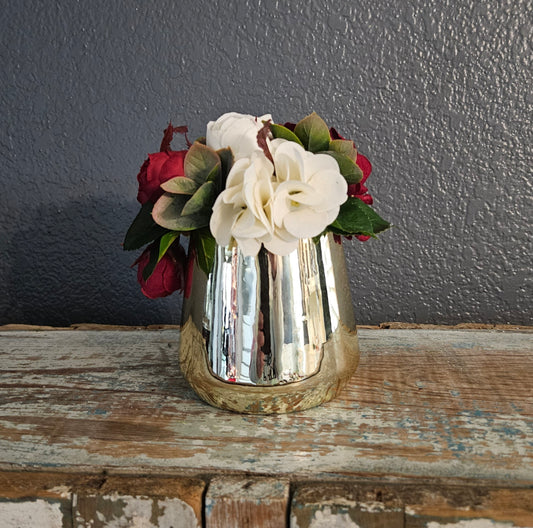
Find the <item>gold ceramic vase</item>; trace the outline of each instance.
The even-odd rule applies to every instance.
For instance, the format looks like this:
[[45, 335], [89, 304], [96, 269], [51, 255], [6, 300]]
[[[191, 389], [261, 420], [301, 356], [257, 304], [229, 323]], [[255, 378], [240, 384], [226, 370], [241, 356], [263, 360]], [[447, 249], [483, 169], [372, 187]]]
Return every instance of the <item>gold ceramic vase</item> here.
[[184, 300], [180, 352], [181, 368], [187, 380], [198, 395], [212, 406], [243, 413], [285, 413], [313, 407], [334, 398], [345, 385], [357, 368], [359, 357], [356, 329], [342, 245], [335, 242], [330, 234], [321, 237], [318, 242], [308, 239], [300, 240], [298, 248], [286, 256], [275, 255], [262, 248], [256, 257], [245, 257], [237, 246], [216, 248], [213, 270], [207, 277], [197, 266], [193, 272], [191, 295]]

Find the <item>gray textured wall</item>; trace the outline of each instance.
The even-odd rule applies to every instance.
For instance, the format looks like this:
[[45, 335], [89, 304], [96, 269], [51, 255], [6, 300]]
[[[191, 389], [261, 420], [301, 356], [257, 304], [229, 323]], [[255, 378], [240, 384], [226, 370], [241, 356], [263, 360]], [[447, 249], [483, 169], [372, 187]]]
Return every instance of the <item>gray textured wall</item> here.
[[203, 135], [206, 122], [229, 110], [255, 114], [271, 112], [277, 121], [296, 120], [315, 110], [348, 137], [373, 161], [374, 169], [369, 185], [377, 209], [397, 226], [376, 241], [346, 244], [354, 302], [359, 323], [375, 323], [392, 320], [441, 323], [480, 322], [532, 324], [531, 164], [533, 87], [531, 81], [532, 2], [528, 0], [433, 0], [425, 1], [359, 0], [227, 1], [63, 0], [1, 0], [1, 103], [0, 281], [0, 322], [64, 325], [79, 322], [138, 324], [178, 322], [181, 300], [177, 295], [157, 302], [142, 298], [130, 265], [136, 256], [121, 252], [122, 236], [137, 210], [135, 176], [146, 154], [157, 150], [167, 120], [189, 125], [192, 137]]

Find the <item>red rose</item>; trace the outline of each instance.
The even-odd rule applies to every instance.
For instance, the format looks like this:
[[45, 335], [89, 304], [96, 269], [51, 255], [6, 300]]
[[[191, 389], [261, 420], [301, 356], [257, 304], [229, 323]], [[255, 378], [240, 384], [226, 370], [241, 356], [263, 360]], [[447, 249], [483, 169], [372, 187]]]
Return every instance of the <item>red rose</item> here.
[[137, 260], [135, 264], [138, 264], [137, 275], [138, 282], [141, 286], [142, 293], [148, 298], [153, 299], [167, 296], [178, 290], [182, 291], [185, 285], [185, 275], [184, 264], [186, 257], [183, 247], [179, 244], [174, 244], [164, 255], [158, 263], [149, 278], [145, 281], [142, 276], [142, 272], [149, 263], [150, 257], [151, 246], [148, 247]]
[[184, 176], [184, 160], [187, 150], [177, 151], [169, 151], [148, 154], [148, 159], [144, 162], [137, 177], [139, 184], [139, 188], [137, 198], [140, 203], [143, 204], [149, 201], [155, 203], [164, 192], [160, 187], [161, 184], [175, 177], [180, 177]]
[[372, 195], [368, 194], [368, 189], [364, 184], [371, 172], [372, 168], [370, 161], [364, 156], [358, 153], [356, 159], [356, 163], [361, 169], [363, 173], [363, 177], [359, 183], [355, 184], [350, 184], [348, 187], [348, 196], [355, 197], [360, 199], [368, 205], [372, 205], [373, 201]]

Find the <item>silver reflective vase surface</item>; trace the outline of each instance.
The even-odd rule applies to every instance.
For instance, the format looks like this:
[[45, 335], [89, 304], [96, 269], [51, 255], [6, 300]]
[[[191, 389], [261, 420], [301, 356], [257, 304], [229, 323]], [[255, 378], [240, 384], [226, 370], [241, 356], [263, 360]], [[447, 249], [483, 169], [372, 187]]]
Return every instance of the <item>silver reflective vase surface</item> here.
[[275, 255], [262, 248], [257, 257], [245, 257], [237, 246], [216, 248], [213, 270], [208, 277], [198, 267], [193, 270], [193, 286], [189, 298], [184, 300], [180, 353], [182, 372], [200, 397], [214, 406], [239, 412], [258, 413], [279, 413], [300, 410], [318, 405], [333, 398], [347, 382], [357, 367], [359, 354], [355, 324], [342, 246], [334, 242], [332, 235], [323, 235], [318, 242], [309, 239], [300, 240], [297, 250], [286, 256]]

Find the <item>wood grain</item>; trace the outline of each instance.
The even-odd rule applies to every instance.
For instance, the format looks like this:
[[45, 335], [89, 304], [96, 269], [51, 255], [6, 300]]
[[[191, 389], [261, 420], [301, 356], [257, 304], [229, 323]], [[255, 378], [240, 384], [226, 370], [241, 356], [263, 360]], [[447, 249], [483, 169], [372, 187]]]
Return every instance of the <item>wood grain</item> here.
[[331, 526], [377, 528], [404, 528], [404, 510], [403, 503], [391, 488], [380, 486], [364, 489], [350, 483], [313, 483], [298, 486], [294, 494], [291, 505], [290, 528], [311, 528], [315, 526]]
[[76, 483], [73, 504], [75, 528], [104, 528], [114, 523], [118, 526], [142, 526], [146, 528], [195, 528], [202, 527], [204, 482], [199, 479], [173, 478], [153, 476], [149, 477], [133, 476], [104, 476], [99, 486], [95, 489], [80, 482]]
[[218, 477], [213, 479], [207, 491], [205, 506], [206, 528], [285, 528], [289, 512], [289, 481], [285, 479], [249, 477]]
[[199, 400], [180, 375], [178, 354], [179, 332], [175, 330], [147, 331], [0, 331], [0, 468], [53, 468], [86, 471], [156, 471], [190, 473], [235, 471], [295, 478], [351, 477], [361, 475], [388, 478], [434, 477], [499, 481], [515, 486], [533, 482], [532, 452], [531, 448], [533, 403], [530, 375], [533, 369], [532, 334], [525, 332], [414, 330], [361, 330], [359, 336], [361, 359], [358, 371], [338, 398], [318, 408], [283, 416], [239, 415], [211, 408]]
[[479, 487], [450, 487], [442, 486], [424, 489], [419, 487], [404, 490], [405, 515], [405, 528], [426, 528], [432, 525], [436, 528], [443, 526], [452, 526], [456, 525], [473, 528], [486, 526], [490, 528], [533, 527], [533, 489], [490, 489]]

